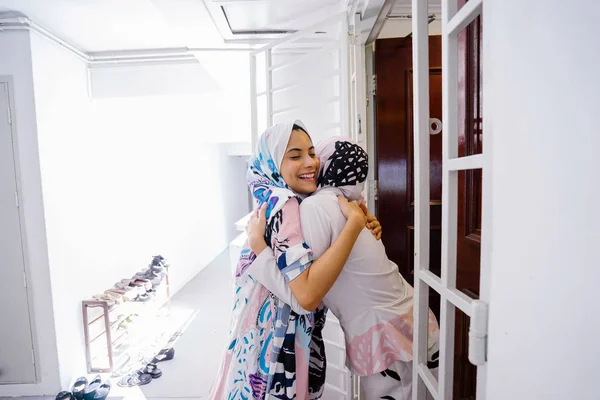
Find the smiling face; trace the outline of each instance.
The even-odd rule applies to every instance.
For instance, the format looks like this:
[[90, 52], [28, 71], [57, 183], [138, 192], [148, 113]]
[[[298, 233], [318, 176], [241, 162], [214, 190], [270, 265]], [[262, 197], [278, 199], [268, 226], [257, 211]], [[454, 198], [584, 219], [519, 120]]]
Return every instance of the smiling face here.
[[306, 195], [311, 194], [316, 191], [317, 187], [316, 181], [319, 169], [319, 161], [315, 154], [315, 149], [309, 136], [303, 130], [293, 130], [288, 143], [280, 169], [281, 175], [291, 190], [297, 193]]

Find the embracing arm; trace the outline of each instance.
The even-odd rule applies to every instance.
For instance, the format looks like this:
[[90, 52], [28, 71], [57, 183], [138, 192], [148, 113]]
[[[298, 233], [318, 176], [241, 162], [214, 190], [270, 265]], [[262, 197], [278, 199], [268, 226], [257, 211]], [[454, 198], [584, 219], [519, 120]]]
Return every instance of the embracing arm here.
[[293, 294], [279, 269], [273, 252], [270, 248], [265, 246], [264, 250], [260, 253], [248, 268], [248, 273], [257, 281], [285, 303], [290, 305], [291, 309], [297, 313], [302, 315], [310, 312], [303, 308]]
[[[359, 234], [365, 226], [365, 216], [363, 212], [357, 205], [350, 203], [344, 198], [340, 196], [338, 200], [343, 213], [346, 217], [347, 221], [340, 235], [324, 253], [306, 269], [288, 283], [293, 295], [298, 301], [301, 307], [310, 311], [315, 310], [334, 283], [341, 271]], [[264, 227], [266, 223], [266, 208], [262, 207], [257, 218], [250, 223], [249, 242], [252, 249], [256, 254], [260, 254], [267, 247], [264, 241]], [[299, 213], [299, 209], [294, 211]]]

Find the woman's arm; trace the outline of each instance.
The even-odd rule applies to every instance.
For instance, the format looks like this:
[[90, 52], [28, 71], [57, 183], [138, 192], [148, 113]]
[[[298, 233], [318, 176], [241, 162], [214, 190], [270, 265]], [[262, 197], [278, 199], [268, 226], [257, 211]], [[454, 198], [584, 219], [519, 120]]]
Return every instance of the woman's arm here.
[[[294, 296], [303, 308], [310, 311], [315, 310], [334, 283], [341, 271], [347, 259], [358, 236], [366, 224], [366, 218], [362, 210], [357, 205], [350, 203], [342, 196], [338, 196], [338, 202], [347, 221], [341, 233], [326, 252], [308, 268], [293, 280], [289, 282], [289, 286]], [[254, 216], [250, 223], [249, 230], [249, 243], [251, 248], [256, 254], [260, 254], [267, 246], [264, 240], [264, 235], [266, 223], [266, 207], [264, 206], [260, 209], [258, 218]]]
[[297, 313], [303, 315], [311, 312], [304, 309], [294, 296], [290, 288], [286, 282], [283, 275], [278, 268], [276, 260], [272, 250], [267, 246], [252, 262], [247, 271], [250, 276], [257, 281], [286, 304], [290, 305], [291, 309]]

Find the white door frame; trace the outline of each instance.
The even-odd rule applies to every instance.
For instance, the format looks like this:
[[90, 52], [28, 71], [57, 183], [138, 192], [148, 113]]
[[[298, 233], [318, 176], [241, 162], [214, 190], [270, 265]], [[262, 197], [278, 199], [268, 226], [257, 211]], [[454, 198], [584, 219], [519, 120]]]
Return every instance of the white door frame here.
[[[428, 391], [435, 400], [451, 400], [453, 395], [455, 308], [470, 316], [469, 341], [469, 361], [478, 366], [477, 381], [477, 400], [485, 400], [487, 328], [487, 305], [489, 301], [489, 267], [491, 215], [491, 197], [490, 180], [491, 164], [489, 143], [483, 154], [458, 158], [458, 33], [483, 12], [483, 0], [470, 0], [458, 11], [457, 0], [442, 0], [443, 145], [441, 278], [429, 272], [429, 231], [430, 227], [429, 192], [429, 69], [428, 46], [428, 1], [412, 0], [414, 93], [415, 235], [415, 314], [413, 392], [413, 400], [424, 400]], [[483, 182], [480, 299], [475, 301], [456, 289], [458, 186], [458, 174], [460, 170], [483, 169]], [[429, 286], [439, 293], [441, 298], [439, 379], [435, 378], [427, 366], [428, 294]]]
[[[41, 379], [39, 367], [40, 363], [37, 339], [35, 318], [34, 317], [35, 313], [33, 299], [33, 291], [29, 258], [29, 248], [27, 242], [27, 234], [25, 226], [24, 198], [20, 163], [16, 116], [16, 111], [14, 95], [15, 94], [13, 77], [9, 75], [0, 75], [0, 83], [6, 84], [8, 88], [8, 98], [9, 110], [7, 111], [11, 122], [10, 128], [12, 139], [12, 146], [16, 185], [18, 207], [18, 211], [20, 223], [21, 243], [23, 255], [24, 271], [24, 279], [26, 283], [26, 290], [28, 306], [32, 348], [32, 358], [34, 363], [35, 379], [34, 381], [15, 382], [21, 384], [40, 383]], [[1, 109], [0, 112], [6, 112]]]

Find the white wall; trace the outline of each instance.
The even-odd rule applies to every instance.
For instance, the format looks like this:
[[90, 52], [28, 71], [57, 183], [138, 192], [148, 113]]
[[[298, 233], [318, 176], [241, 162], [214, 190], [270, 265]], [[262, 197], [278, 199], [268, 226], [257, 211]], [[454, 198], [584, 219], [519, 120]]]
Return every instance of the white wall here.
[[247, 213], [247, 185], [245, 181], [246, 164], [241, 158], [228, 156], [226, 144], [209, 143], [208, 137], [221, 135], [218, 125], [211, 124], [211, 116], [200, 111], [195, 114], [203, 123], [185, 126], [169, 118], [170, 113], [157, 110], [166, 102], [193, 102], [194, 98], [162, 97], [94, 100], [92, 104], [93, 136], [89, 141], [96, 152], [89, 155], [88, 172], [90, 176], [83, 189], [91, 194], [85, 205], [97, 210], [90, 218], [95, 229], [90, 233], [94, 239], [103, 241], [111, 259], [109, 265], [99, 260], [110, 277], [102, 282], [105, 286], [111, 284], [117, 274], [131, 275], [149, 262], [152, 255], [163, 254], [173, 265], [171, 282], [177, 290], [225, 249], [235, 233], [234, 222]]
[[88, 145], [90, 132], [87, 127], [89, 116], [89, 102], [87, 98], [87, 68], [85, 62], [36, 33], [31, 33], [31, 44], [35, 98], [37, 115], [37, 129], [46, 221], [49, 260], [55, 318], [59, 367], [62, 387], [66, 388], [73, 376], [85, 373], [85, 361], [82, 346], [81, 300], [98, 291], [96, 275], [101, 274], [89, 260], [99, 257], [94, 244], [87, 241], [88, 217], [81, 207], [87, 200], [86, 194], [82, 189], [81, 182], [88, 180], [87, 167], [87, 153], [94, 150]]
[[[0, 385], [0, 396], [55, 394], [60, 387], [58, 369], [56, 339], [54, 327], [54, 312], [50, 306], [52, 298], [45, 227], [41, 185], [36, 118], [36, 105], [34, 101], [34, 85], [32, 71], [32, 58], [30, 48], [30, 34], [26, 31], [6, 31], [0, 33], [0, 75], [8, 75], [12, 77], [14, 85], [15, 119], [14, 127], [17, 133], [19, 164], [22, 186], [21, 201], [25, 216], [26, 239], [28, 248], [29, 274], [29, 286], [33, 299], [33, 313], [36, 330], [35, 340], [39, 365], [40, 380], [39, 384], [17, 385]], [[0, 299], [8, 305], [9, 299], [3, 299], [0, 292]]]
[[569, 2], [541, 0], [484, 0], [484, 19], [484, 120], [490, 123], [484, 151], [492, 151], [493, 161], [492, 184], [493, 198], [491, 238], [492, 242], [487, 400], [521, 399], [598, 399], [600, 391], [600, 349], [595, 343], [600, 334], [598, 290], [600, 279], [598, 244], [600, 240], [600, 209], [597, 204], [600, 197], [600, 138], [597, 120], [600, 101], [598, 97], [600, 54], [597, 50], [600, 46], [596, 17], [600, 12], [600, 3], [582, 0]]
[[151, 111], [152, 115], [163, 114], [162, 118], [168, 118], [173, 128], [183, 128], [194, 132], [206, 142], [250, 142], [251, 138], [250, 103], [249, 56], [246, 51], [226, 51], [216, 52], [203, 51], [194, 53], [198, 61], [174, 65], [156, 64], [152, 65], [118, 64], [111, 66], [95, 66], [90, 69], [92, 99], [136, 98], [132, 104], [141, 104], [140, 99]]
[[[93, 100], [88, 97], [87, 65], [75, 56], [34, 33], [31, 41], [40, 157], [45, 208], [60, 376], [63, 389], [73, 380], [86, 372], [81, 310], [81, 301], [101, 292], [147, 266], [153, 255], [162, 254], [172, 263], [172, 294], [178, 290], [227, 247], [235, 233], [234, 222], [248, 212], [244, 160], [227, 155], [227, 145], [214, 142], [236, 136], [222, 122], [228, 114], [214, 102], [214, 93], [198, 95], [151, 96], [146, 92], [144, 97], [115, 97]], [[236, 109], [228, 109], [227, 113], [235, 115]]]

